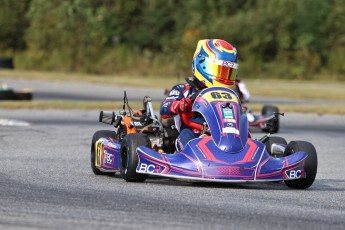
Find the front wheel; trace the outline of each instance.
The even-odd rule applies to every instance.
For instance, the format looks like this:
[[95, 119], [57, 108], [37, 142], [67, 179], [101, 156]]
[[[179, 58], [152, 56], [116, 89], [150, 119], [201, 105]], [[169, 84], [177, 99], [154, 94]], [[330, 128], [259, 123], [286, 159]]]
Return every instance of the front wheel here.
[[97, 148], [96, 143], [99, 139], [104, 138], [111, 138], [115, 139], [116, 134], [114, 131], [106, 130], [101, 130], [96, 132], [95, 132], [92, 139], [91, 148], [91, 168], [94, 174], [97, 175], [112, 175], [115, 173], [111, 172], [103, 172], [99, 170], [96, 166], [96, 160], [99, 160], [97, 159], [96, 158], [96, 152]]
[[139, 133], [132, 133], [134, 134], [129, 134], [125, 136], [122, 142], [121, 147], [120, 170], [121, 176], [128, 182], [142, 182], [146, 180], [148, 176], [147, 174], [141, 174], [136, 172], [136, 169], [138, 165], [138, 156], [136, 150], [138, 146], [144, 146], [151, 147], [151, 143], [150, 140], [147, 135]]
[[308, 155], [306, 159], [305, 160], [304, 169], [306, 176], [305, 178], [302, 178], [294, 180], [286, 180], [284, 181], [287, 186], [291, 188], [300, 189], [305, 189], [310, 187], [313, 183], [315, 179], [317, 171], [317, 167], [318, 163], [317, 158], [317, 154], [315, 148], [311, 143], [304, 141], [291, 141], [287, 146], [284, 153], [284, 157], [292, 154], [296, 152], [306, 152]]

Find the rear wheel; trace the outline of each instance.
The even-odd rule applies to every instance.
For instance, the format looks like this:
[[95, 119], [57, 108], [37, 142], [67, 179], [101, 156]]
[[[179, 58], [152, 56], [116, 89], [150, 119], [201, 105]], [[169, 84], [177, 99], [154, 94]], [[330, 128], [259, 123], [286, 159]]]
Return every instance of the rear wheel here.
[[287, 156], [293, 154], [293, 153], [302, 151], [307, 153], [308, 155], [305, 161], [304, 170], [305, 170], [306, 178], [302, 178], [294, 180], [286, 180], [284, 181], [287, 186], [292, 188], [299, 189], [305, 189], [311, 186], [313, 183], [315, 179], [317, 171], [317, 167], [318, 163], [317, 158], [317, 154], [315, 148], [311, 143], [304, 141], [291, 141], [287, 146], [284, 153], [284, 156]]
[[[265, 132], [270, 133], [278, 133], [279, 129], [279, 116], [273, 119], [272, 118], [271, 125], [269, 127], [261, 129]], [[265, 105], [262, 109], [262, 115], [265, 117], [273, 115], [275, 113], [279, 113], [279, 111], [278, 107], [270, 105]]]
[[91, 148], [91, 168], [94, 174], [97, 175], [112, 175], [115, 173], [113, 172], [103, 172], [99, 170], [96, 166], [96, 147], [97, 149], [96, 142], [101, 138], [107, 138], [109, 137], [115, 139], [116, 132], [115, 131], [105, 130], [101, 130], [96, 132], [95, 132], [92, 139]]
[[138, 165], [138, 156], [136, 150], [138, 146], [144, 146], [151, 147], [151, 143], [150, 140], [147, 135], [139, 133], [135, 133], [133, 134], [129, 134], [125, 136], [122, 142], [121, 148], [120, 169], [121, 176], [128, 182], [142, 182], [146, 180], [148, 176], [147, 174], [141, 174], [136, 172], [136, 169]]

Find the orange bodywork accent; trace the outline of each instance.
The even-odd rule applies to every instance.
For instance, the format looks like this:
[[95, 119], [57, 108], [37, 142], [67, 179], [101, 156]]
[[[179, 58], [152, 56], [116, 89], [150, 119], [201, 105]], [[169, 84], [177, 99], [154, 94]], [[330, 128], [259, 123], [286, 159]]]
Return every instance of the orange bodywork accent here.
[[123, 119], [124, 124], [125, 122], [126, 130], [127, 134], [132, 133], [136, 133], [136, 131], [133, 125], [131, 125], [131, 123], [132, 119], [130, 117], [126, 117], [126, 115]]

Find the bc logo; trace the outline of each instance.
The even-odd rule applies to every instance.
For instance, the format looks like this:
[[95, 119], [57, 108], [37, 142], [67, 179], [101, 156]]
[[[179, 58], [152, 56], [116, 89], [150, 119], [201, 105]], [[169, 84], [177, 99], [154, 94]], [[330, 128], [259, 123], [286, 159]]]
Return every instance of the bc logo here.
[[109, 164], [113, 164], [115, 156], [113, 154], [109, 153], [105, 150], [104, 151], [104, 163]]
[[290, 170], [288, 174], [290, 179], [296, 179], [301, 177], [302, 175], [302, 171], [300, 170]]
[[155, 169], [155, 166], [153, 165], [149, 165], [142, 163], [141, 163], [139, 167], [139, 171], [141, 172], [154, 173]]

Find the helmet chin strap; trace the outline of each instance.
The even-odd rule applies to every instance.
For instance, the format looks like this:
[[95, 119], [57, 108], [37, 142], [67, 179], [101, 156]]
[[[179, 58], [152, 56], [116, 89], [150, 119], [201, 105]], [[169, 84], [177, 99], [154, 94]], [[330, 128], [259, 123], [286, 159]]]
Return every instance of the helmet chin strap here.
[[198, 90], [201, 90], [207, 88], [207, 86], [200, 82], [197, 78], [193, 76], [194, 77], [187, 77], [186, 80], [187, 83]]

